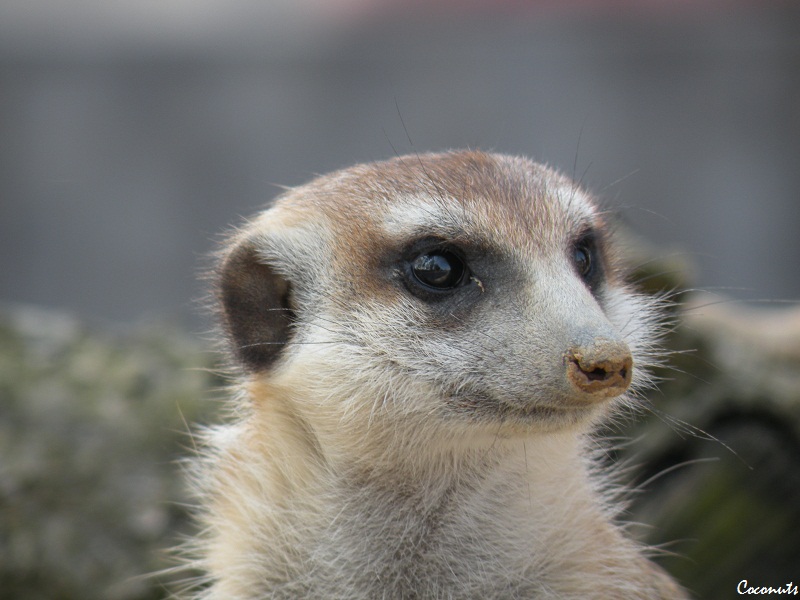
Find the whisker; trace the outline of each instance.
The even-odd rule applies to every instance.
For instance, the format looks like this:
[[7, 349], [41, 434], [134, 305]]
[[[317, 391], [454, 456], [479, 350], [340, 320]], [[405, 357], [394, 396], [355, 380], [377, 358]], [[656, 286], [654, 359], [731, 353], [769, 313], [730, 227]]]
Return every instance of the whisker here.
[[645, 489], [654, 482], [667, 475], [675, 471], [692, 465], [713, 462], [719, 462], [720, 458], [718, 457], [708, 457], [704, 458], [698, 458], [684, 461], [673, 465], [664, 469], [635, 486], [639, 489]]
[[753, 467], [743, 460], [739, 454], [733, 450], [730, 446], [708, 432], [662, 411], [651, 405], [647, 409], [675, 431], [679, 435], [682, 433], [696, 438], [702, 440], [714, 442], [719, 444], [739, 460], [744, 466], [753, 471]]

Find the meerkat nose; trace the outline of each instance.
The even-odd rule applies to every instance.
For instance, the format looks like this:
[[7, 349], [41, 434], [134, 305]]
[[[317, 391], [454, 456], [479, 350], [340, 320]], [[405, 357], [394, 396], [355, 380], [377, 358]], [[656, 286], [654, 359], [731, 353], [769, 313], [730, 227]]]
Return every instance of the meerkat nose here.
[[632, 374], [632, 358], [629, 348], [624, 342], [605, 339], [595, 339], [589, 345], [581, 345], [573, 347], [565, 354], [566, 364], [566, 376], [573, 387], [597, 400], [615, 397], [625, 392], [630, 385]]

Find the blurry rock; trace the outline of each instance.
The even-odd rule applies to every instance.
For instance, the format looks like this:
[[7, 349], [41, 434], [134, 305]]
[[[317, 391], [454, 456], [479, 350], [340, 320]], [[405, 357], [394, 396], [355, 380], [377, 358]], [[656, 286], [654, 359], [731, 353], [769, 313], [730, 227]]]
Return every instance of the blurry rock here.
[[[674, 352], [669, 367], [663, 370], [659, 393], [650, 393], [649, 418], [628, 425], [622, 436], [634, 440], [617, 457], [636, 468], [641, 489], [632, 495], [628, 519], [648, 525], [637, 531], [645, 542], [660, 546], [664, 553], [659, 562], [700, 598], [737, 598], [736, 586], [743, 579], [759, 586], [783, 587], [796, 580], [800, 540], [794, 533], [800, 530], [800, 305], [779, 308], [769, 303], [752, 306], [704, 293], [679, 291], [691, 287], [680, 279], [666, 284], [665, 289], [677, 292], [676, 325], [666, 344]], [[648, 277], [647, 270], [659, 275], [671, 271], [671, 266], [654, 259], [639, 274], [648, 282], [659, 280], [659, 276]]]

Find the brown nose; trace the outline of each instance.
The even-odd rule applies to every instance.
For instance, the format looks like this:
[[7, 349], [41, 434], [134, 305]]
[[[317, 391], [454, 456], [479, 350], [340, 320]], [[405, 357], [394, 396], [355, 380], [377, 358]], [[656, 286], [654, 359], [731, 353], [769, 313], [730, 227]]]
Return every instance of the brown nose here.
[[630, 385], [632, 373], [632, 359], [629, 348], [624, 342], [599, 339], [587, 346], [580, 346], [570, 349], [565, 355], [567, 371], [567, 377], [572, 386], [581, 392], [589, 395], [598, 400], [618, 396], [625, 392]]

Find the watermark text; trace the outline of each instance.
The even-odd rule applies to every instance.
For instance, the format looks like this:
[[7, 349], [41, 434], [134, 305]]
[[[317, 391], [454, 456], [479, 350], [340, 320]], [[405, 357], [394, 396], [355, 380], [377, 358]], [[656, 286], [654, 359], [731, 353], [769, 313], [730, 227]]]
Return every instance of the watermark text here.
[[744, 579], [739, 582], [736, 589], [738, 594], [743, 595], [799, 595], [798, 586], [790, 582], [780, 587], [750, 585], [748, 580]]

